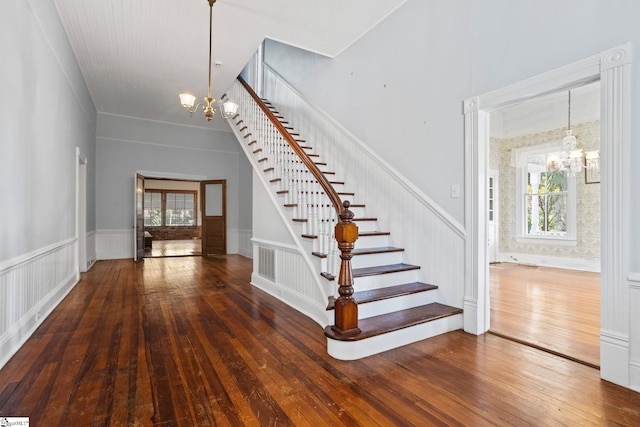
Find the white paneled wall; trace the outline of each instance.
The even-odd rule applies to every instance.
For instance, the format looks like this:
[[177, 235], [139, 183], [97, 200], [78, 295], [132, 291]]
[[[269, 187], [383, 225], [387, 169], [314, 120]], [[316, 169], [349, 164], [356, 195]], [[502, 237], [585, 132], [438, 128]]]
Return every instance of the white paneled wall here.
[[8, 301], [12, 303], [3, 305], [3, 309], [0, 313], [0, 368], [4, 365], [33, 332], [40, 323], [57, 305], [74, 286], [78, 279], [76, 263], [77, 245], [77, 239], [70, 239], [15, 259], [9, 260], [0, 264], [0, 301]]
[[464, 293], [464, 227], [443, 210], [375, 153], [322, 111], [303, 100], [301, 96], [270, 68], [265, 63], [264, 97], [272, 102], [295, 130], [305, 140], [336, 175], [336, 179], [346, 183], [345, 189], [356, 193], [353, 202], [366, 204], [366, 215], [378, 217], [379, 229], [392, 232], [392, 244], [406, 249], [406, 262], [422, 266], [420, 280], [438, 285], [441, 302], [462, 308]]
[[133, 237], [133, 229], [116, 230], [98, 230], [96, 233], [96, 254], [98, 260], [116, 259], [133, 258], [133, 246], [134, 242]]
[[[322, 292], [321, 288], [317, 286], [313, 271], [309, 268], [298, 248], [294, 246], [253, 238], [254, 266], [252, 276], [252, 284], [273, 296], [283, 301], [311, 318], [324, 327], [330, 323], [326, 310], [328, 295]], [[266, 274], [260, 274], [261, 268]], [[267, 277], [273, 274], [273, 277]]]

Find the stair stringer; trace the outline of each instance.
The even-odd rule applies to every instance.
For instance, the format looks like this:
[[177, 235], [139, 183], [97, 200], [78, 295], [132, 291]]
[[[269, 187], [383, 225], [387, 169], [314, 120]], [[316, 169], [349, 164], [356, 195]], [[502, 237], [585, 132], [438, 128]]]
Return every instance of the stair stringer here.
[[[267, 178], [266, 174], [262, 171], [257, 159], [247, 144], [247, 141], [237, 128], [230, 123], [233, 132], [244, 153], [251, 164], [256, 176], [276, 211], [293, 242], [293, 245], [251, 238], [254, 246], [254, 266], [252, 274], [251, 284], [286, 303], [315, 321], [323, 327], [330, 324], [329, 314], [326, 309], [328, 299], [333, 293], [314, 265], [311, 253], [305, 249], [301, 234], [293, 229], [293, 224], [288, 220], [285, 209]], [[296, 252], [304, 262], [308, 272], [302, 282], [305, 287], [309, 287], [308, 292], [300, 292], [289, 287], [277, 280], [273, 281], [258, 274], [255, 257], [259, 256], [255, 246], [266, 246], [289, 252]]]

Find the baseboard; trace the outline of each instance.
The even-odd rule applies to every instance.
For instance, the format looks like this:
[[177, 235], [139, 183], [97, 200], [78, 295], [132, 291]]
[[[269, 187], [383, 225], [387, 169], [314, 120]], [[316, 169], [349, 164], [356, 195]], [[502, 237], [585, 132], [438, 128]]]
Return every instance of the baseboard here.
[[611, 331], [602, 330], [600, 336], [600, 352], [601, 378], [624, 387], [630, 388], [630, 374], [629, 337], [621, 335]]
[[554, 257], [541, 255], [536, 255], [509, 253], [500, 253], [497, 257], [499, 262], [505, 262], [523, 264], [530, 266], [548, 267], [566, 269], [599, 273], [601, 269], [601, 264], [600, 260], [589, 260], [569, 258]]

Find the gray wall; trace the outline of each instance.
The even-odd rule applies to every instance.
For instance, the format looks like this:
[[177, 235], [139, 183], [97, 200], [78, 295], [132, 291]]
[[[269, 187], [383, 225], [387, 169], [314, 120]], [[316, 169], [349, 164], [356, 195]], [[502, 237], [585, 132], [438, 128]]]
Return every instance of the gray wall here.
[[0, 193], [2, 197], [0, 216], [0, 262], [17, 257], [75, 237], [76, 146], [87, 158], [87, 231], [95, 230], [95, 144], [96, 112], [52, 1], [16, 1], [0, 2], [0, 50], [3, 64], [0, 68], [1, 95], [0, 100]]
[[232, 133], [212, 130], [204, 127], [192, 127], [99, 113], [98, 117], [97, 138], [97, 230], [120, 230], [133, 228], [134, 173], [138, 170], [171, 174], [202, 176], [208, 179], [227, 179], [227, 205], [228, 229], [251, 229], [251, 200], [252, 196], [251, 167]]
[[[521, 0], [411, 0], [337, 57], [331, 59], [273, 42], [266, 43], [265, 60], [310, 100], [335, 117], [338, 121], [379, 154], [459, 221], [463, 222], [464, 194], [458, 199], [449, 198], [450, 185], [464, 183], [463, 120], [462, 101], [469, 97], [482, 94], [596, 54], [628, 41], [640, 45], [640, 2], [633, 0], [606, 1], [602, 0], [529, 1]], [[631, 218], [640, 217], [640, 187], [631, 188]], [[635, 271], [640, 270], [640, 239], [632, 239], [631, 264]], [[640, 85], [633, 85], [632, 108], [635, 112], [640, 104]], [[631, 155], [632, 163], [640, 162], [640, 145], [633, 143]], [[633, 120], [632, 141], [640, 138], [640, 122]], [[635, 54], [633, 81], [640, 81], [640, 67]], [[640, 182], [640, 170], [634, 168], [630, 182]], [[640, 236], [640, 222], [632, 225], [633, 235]]]

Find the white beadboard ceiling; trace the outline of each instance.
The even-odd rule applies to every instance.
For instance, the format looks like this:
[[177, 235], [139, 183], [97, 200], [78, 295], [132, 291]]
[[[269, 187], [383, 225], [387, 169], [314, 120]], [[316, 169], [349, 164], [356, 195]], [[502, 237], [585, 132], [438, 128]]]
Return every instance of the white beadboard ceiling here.
[[[188, 91], [201, 98], [207, 94], [209, 4], [207, 0], [54, 0], [56, 6], [98, 112], [190, 125], [227, 129], [222, 120], [215, 120], [208, 124], [200, 112], [190, 117], [178, 103], [178, 93]], [[227, 89], [266, 37], [330, 57], [336, 56], [404, 3], [405, 0], [218, 0], [213, 7], [213, 61], [223, 64], [213, 69], [212, 96], [217, 99]]]

